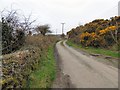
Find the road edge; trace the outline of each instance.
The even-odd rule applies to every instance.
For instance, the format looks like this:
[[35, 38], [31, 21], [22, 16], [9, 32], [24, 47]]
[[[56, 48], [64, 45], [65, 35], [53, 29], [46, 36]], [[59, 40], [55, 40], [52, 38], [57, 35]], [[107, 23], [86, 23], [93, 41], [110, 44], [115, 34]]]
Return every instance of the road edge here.
[[58, 42], [57, 42], [54, 48], [54, 54], [56, 62], [56, 69], [57, 67], [56, 73], [57, 71], [56, 75], [56, 79], [55, 79], [51, 88], [75, 88], [75, 87], [72, 83], [70, 79], [70, 76], [63, 73], [62, 68], [62, 64], [61, 59], [58, 52], [57, 47], [56, 48], [57, 43], [62, 42], [60, 41]]

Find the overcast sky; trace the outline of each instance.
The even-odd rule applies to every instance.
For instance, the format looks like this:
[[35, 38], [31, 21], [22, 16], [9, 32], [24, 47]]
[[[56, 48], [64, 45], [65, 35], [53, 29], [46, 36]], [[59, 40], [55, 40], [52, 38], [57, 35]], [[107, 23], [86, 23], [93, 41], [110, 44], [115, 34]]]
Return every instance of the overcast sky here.
[[104, 18], [104, 19], [116, 16], [118, 15], [118, 1], [120, 1], [120, 0], [0, 0], [0, 11], [4, 9], [10, 9], [12, 4], [12, 8], [14, 9], [18, 9], [22, 11], [26, 16], [32, 13], [32, 19], [37, 19], [36, 25], [37, 24], [50, 24], [51, 28], [52, 31], [55, 32], [57, 28], [57, 33], [61, 33], [61, 24], [62, 22], [66, 23], [65, 25], [65, 29], [64, 31], [65, 33], [75, 27], [81, 24], [84, 24], [89, 22], [95, 19], [100, 18]]

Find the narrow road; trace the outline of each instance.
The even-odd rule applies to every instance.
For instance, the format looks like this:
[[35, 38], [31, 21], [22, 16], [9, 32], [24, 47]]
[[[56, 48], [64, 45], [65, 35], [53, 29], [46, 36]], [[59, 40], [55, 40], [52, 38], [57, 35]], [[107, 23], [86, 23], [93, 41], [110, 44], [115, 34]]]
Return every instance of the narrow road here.
[[61, 67], [63, 73], [69, 75], [70, 77], [70, 79], [73, 85], [77, 88], [118, 88], [118, 69], [102, 63], [97, 61], [98, 60], [95, 60], [91, 57], [84, 55], [81, 53], [72, 48], [67, 45], [66, 44], [64, 40], [63, 44], [60, 42], [59, 41], [56, 45], [56, 49], [57, 48], [60, 59], [62, 64]]

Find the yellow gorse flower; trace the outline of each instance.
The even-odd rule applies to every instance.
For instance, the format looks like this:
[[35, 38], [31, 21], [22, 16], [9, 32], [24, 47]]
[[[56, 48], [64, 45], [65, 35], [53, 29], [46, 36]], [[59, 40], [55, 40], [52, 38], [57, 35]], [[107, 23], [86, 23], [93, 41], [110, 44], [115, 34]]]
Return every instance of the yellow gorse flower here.
[[99, 31], [100, 35], [103, 35], [110, 31], [114, 31], [118, 28], [115, 26], [111, 26], [109, 27], [105, 28], [107, 29], [101, 30]]

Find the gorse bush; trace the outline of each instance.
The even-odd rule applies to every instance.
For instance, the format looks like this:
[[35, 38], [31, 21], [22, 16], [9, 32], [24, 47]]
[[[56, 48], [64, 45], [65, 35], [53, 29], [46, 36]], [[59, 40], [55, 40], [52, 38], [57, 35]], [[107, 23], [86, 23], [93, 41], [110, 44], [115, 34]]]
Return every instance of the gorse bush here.
[[82, 44], [84, 46], [90, 46], [98, 48], [98, 47], [107, 48], [110, 46], [113, 46], [115, 44], [119, 44], [119, 42], [118, 42], [120, 39], [120, 17], [116, 17], [112, 18], [110, 20], [98, 19], [84, 25], [85, 26], [80, 26], [72, 29], [72, 30], [67, 33], [69, 40], [71, 40], [76, 43], [78, 44]]
[[100, 36], [93, 32], [94, 33], [89, 33], [87, 32], [80, 35], [80, 43], [84, 46], [90, 46], [99, 47], [101, 41]]

